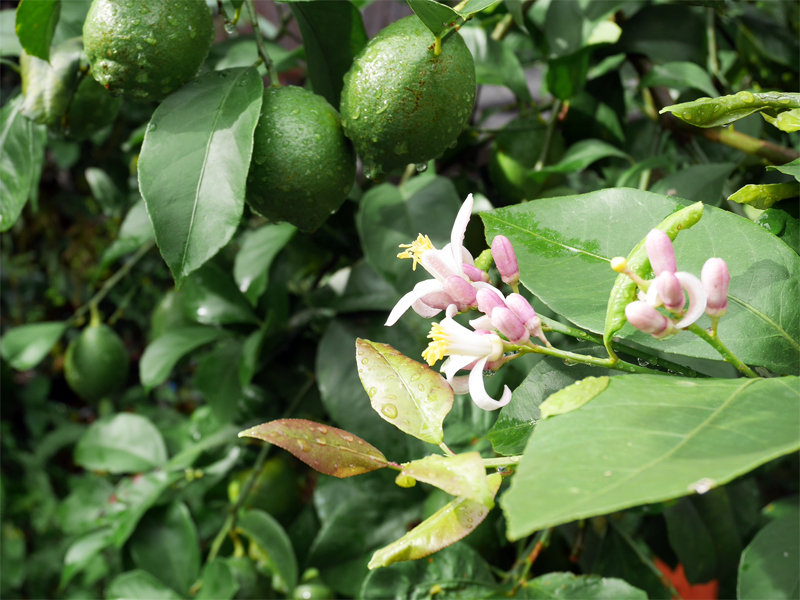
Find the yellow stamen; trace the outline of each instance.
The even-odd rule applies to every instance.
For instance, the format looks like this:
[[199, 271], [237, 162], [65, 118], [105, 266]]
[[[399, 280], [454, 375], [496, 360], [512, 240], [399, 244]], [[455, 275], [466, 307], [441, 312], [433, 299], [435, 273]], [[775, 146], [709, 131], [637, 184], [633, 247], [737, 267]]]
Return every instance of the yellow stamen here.
[[446, 355], [449, 345], [448, 335], [445, 329], [438, 323], [434, 323], [430, 332], [427, 337], [433, 340], [423, 352], [422, 356], [431, 367], [438, 361]]
[[417, 239], [410, 244], [402, 244], [398, 247], [408, 249], [398, 254], [397, 257], [403, 259], [408, 258], [413, 260], [412, 270], [416, 271], [416, 266], [421, 260], [422, 255], [427, 251], [435, 249], [428, 236], [424, 236], [420, 233]]

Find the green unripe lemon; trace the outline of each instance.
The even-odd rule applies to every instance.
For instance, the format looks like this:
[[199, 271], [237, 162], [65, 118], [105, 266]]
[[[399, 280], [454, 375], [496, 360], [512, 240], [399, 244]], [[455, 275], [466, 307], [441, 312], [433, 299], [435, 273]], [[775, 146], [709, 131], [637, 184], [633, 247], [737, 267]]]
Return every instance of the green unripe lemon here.
[[195, 75], [207, 55], [215, 36], [211, 13], [204, 0], [93, 0], [84, 24], [83, 33], [84, 48], [95, 79], [112, 93], [125, 95], [142, 100], [160, 100], [171, 93]]
[[64, 120], [65, 131], [69, 137], [78, 140], [86, 139], [114, 122], [122, 104], [122, 98], [113, 96], [101, 85], [88, 74], [80, 83], [73, 97]]
[[255, 130], [252, 160], [247, 182], [247, 201], [254, 211], [273, 221], [286, 221], [305, 231], [315, 231], [343, 203], [352, 187], [355, 175], [355, 155], [349, 141], [344, 137], [338, 112], [323, 98], [299, 87], [265, 88], [259, 122]]
[[383, 174], [411, 163], [424, 163], [439, 156], [455, 141], [469, 119], [475, 99], [476, 77], [472, 55], [458, 32], [443, 39], [440, 56], [434, 56], [434, 35], [414, 14], [390, 25], [375, 36], [355, 59], [349, 72], [345, 75], [341, 101], [341, 112], [345, 135], [353, 141], [357, 153], [363, 161], [366, 176], [379, 180]]
[[127, 379], [129, 364], [128, 354], [120, 337], [108, 326], [102, 324], [87, 327], [68, 346], [65, 357], [64, 372], [69, 387], [79, 396], [87, 402], [93, 402], [117, 391], [123, 387]]

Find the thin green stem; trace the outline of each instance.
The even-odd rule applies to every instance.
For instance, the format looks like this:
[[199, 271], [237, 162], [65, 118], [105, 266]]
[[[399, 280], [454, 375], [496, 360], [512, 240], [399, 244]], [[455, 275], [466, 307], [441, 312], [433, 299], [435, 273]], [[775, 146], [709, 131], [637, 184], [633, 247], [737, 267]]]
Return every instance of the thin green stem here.
[[536, 541], [532, 549], [524, 558], [524, 562], [522, 570], [517, 578], [516, 585], [517, 586], [521, 585], [527, 578], [533, 564], [538, 558], [542, 551], [549, 546], [551, 536], [554, 528], [551, 527], [538, 533]]
[[110, 277], [90, 300], [76, 310], [74, 314], [68, 319], [68, 323], [73, 323], [82, 317], [88, 311], [92, 305], [98, 305], [105, 297], [116, 285], [155, 244], [154, 238], [143, 244], [137, 252], [127, 260], [119, 270]]
[[0, 58], [0, 65], [4, 65], [10, 68], [18, 74], [20, 73], [20, 68], [18, 64], [10, 60], [4, 58]]
[[552, 347], [532, 344], [520, 347], [520, 353], [532, 353], [543, 354], [560, 358], [572, 364], [583, 364], [631, 373], [654, 374], [654, 370], [629, 363], [619, 360], [608, 358], [603, 359], [562, 350]]
[[483, 465], [487, 468], [507, 466], [511, 465], [518, 464], [521, 459], [521, 455], [517, 456], [513, 456], [499, 457], [491, 459], [483, 459]]
[[541, 171], [545, 164], [550, 148], [553, 137], [554, 129], [563, 105], [563, 101], [557, 98], [553, 103], [545, 134], [545, 137], [540, 155], [534, 167], [535, 172]]
[[725, 361], [733, 365], [739, 371], [749, 378], [760, 378], [758, 374], [751, 369], [730, 351], [716, 335], [711, 335], [709, 332], [695, 324], [691, 324], [687, 329], [708, 343], [724, 357]]
[[256, 40], [259, 55], [262, 59], [267, 69], [271, 87], [281, 87], [276, 68], [267, 51], [261, 31], [258, 22], [257, 15], [254, 4], [254, 0], [246, 0], [247, 6]]
[[452, 457], [456, 456], [456, 453], [451, 450], [444, 442], [443, 442], [438, 445], [447, 456]]

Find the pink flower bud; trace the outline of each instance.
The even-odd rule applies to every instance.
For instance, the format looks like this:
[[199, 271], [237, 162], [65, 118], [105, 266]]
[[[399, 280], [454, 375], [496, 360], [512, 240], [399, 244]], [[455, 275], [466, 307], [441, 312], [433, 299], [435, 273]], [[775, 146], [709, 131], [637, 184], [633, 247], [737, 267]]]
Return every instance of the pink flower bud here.
[[497, 307], [505, 307], [503, 300], [497, 292], [487, 288], [482, 288], [477, 291], [476, 297], [478, 305], [478, 309], [486, 315], [491, 317], [493, 310]]
[[484, 271], [474, 266], [464, 262], [463, 266], [463, 270], [465, 274], [471, 281], [476, 282], [482, 282], [489, 283], [489, 278], [488, 274]]
[[493, 310], [491, 319], [494, 327], [504, 335], [512, 344], [525, 344], [529, 339], [531, 335], [523, 323], [509, 308], [503, 307], [497, 307]]
[[447, 294], [454, 299], [459, 309], [476, 306], [476, 290], [471, 284], [464, 279], [458, 276], [450, 276], [444, 280], [444, 289]]
[[707, 299], [706, 312], [709, 316], [718, 318], [722, 316], [726, 313], [728, 305], [727, 298], [729, 288], [730, 276], [728, 267], [724, 260], [720, 258], [709, 258], [703, 266], [701, 273], [701, 281], [707, 294]]
[[541, 320], [536, 313], [534, 309], [524, 297], [519, 294], [512, 293], [506, 299], [506, 304], [523, 323], [530, 334], [540, 339], [546, 345], [550, 346], [543, 333], [541, 326]]
[[671, 320], [657, 311], [656, 309], [645, 302], [639, 301], [634, 301], [626, 306], [625, 311], [626, 317], [633, 327], [643, 332], [652, 334], [656, 338], [664, 337], [672, 333]]
[[685, 305], [686, 300], [679, 280], [674, 273], [668, 271], [664, 271], [658, 275], [654, 282], [656, 289], [661, 300], [666, 308], [671, 311], [680, 312]]
[[519, 280], [519, 269], [517, 259], [512, 245], [509, 239], [503, 235], [499, 235], [494, 238], [491, 248], [494, 260], [503, 281], [508, 284], [516, 284]]
[[666, 271], [671, 273], [675, 273], [677, 269], [675, 256], [672, 241], [666, 233], [658, 229], [652, 229], [646, 237], [645, 246], [653, 272], [657, 276]]
[[445, 292], [433, 292], [426, 295], [421, 298], [421, 302], [432, 308], [440, 310], [445, 310], [451, 305], [457, 303], [450, 295]]

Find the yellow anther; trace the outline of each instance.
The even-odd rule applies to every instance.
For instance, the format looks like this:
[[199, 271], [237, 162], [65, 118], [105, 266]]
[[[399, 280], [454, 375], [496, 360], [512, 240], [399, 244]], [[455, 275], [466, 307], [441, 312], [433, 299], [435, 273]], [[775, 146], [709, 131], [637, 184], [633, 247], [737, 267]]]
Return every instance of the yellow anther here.
[[410, 244], [402, 244], [398, 247], [408, 249], [398, 254], [397, 257], [403, 259], [412, 259], [413, 263], [412, 270], [416, 270], [416, 266], [421, 260], [422, 256], [426, 251], [435, 249], [428, 236], [424, 236], [420, 233], [417, 239]]
[[434, 323], [430, 332], [427, 337], [433, 340], [423, 352], [422, 356], [431, 367], [445, 356], [449, 346], [448, 339], [448, 335], [445, 329], [438, 323]]

